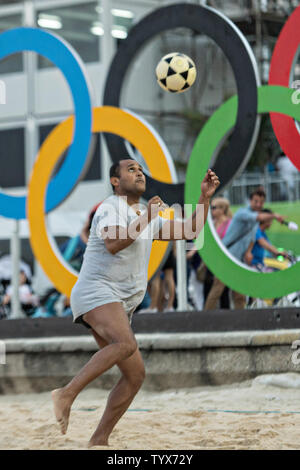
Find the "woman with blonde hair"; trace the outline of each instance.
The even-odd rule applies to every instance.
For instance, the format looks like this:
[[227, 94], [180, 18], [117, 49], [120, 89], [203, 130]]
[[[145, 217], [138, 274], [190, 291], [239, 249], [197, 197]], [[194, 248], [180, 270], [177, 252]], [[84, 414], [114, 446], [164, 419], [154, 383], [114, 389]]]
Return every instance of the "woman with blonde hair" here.
[[230, 203], [226, 198], [222, 197], [218, 197], [213, 199], [211, 206], [212, 215], [214, 222], [215, 227], [218, 234], [221, 239], [224, 237], [228, 228], [232, 218], [232, 214], [230, 208]]
[[[215, 228], [220, 238], [223, 239], [231, 222], [232, 218], [232, 213], [230, 209], [230, 204], [227, 198], [221, 197], [217, 197], [212, 200], [211, 206], [212, 216]], [[228, 290], [223, 287], [222, 292], [219, 288], [220, 282], [215, 276], [212, 281], [210, 276], [210, 289], [207, 293], [204, 310], [208, 310], [216, 308], [216, 305], [219, 299], [221, 302], [221, 308], [229, 308]], [[211, 273], [207, 270], [208, 279]]]

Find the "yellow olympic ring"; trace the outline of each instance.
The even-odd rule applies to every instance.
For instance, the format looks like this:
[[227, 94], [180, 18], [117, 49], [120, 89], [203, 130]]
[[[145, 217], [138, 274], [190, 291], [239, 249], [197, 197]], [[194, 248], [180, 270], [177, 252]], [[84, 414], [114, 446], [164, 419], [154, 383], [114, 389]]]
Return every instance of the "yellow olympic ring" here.
[[[73, 286], [77, 279], [77, 274], [65, 261], [56, 246], [53, 240], [48, 236], [45, 217], [45, 206], [46, 190], [54, 168], [62, 154], [72, 142], [74, 119], [72, 115], [53, 129], [41, 147], [33, 168], [28, 190], [27, 207], [27, 215], [29, 224], [31, 245], [34, 255], [39, 261], [45, 273], [59, 291], [69, 297]], [[118, 108], [107, 106], [93, 108], [93, 133], [100, 132], [106, 132], [116, 134], [129, 141], [140, 151], [148, 166], [152, 177], [162, 180], [167, 183], [173, 183], [171, 173], [161, 146], [148, 128], [136, 117]], [[169, 242], [153, 241], [148, 271], [148, 279], [150, 279], [156, 271], [166, 252]]]

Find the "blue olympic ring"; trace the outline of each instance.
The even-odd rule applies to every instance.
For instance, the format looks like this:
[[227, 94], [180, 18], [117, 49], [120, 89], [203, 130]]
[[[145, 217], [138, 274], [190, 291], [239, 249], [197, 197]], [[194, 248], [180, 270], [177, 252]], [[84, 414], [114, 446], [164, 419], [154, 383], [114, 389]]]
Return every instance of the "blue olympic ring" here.
[[[58, 173], [53, 178], [48, 186], [45, 211], [49, 212], [60, 204], [71, 192], [82, 175], [89, 161], [89, 152], [92, 134], [92, 110], [88, 78], [85, 72], [84, 65], [79, 56], [68, 43], [55, 35], [36, 28], [16, 28], [0, 34], [0, 60], [8, 55], [26, 50], [35, 52], [45, 57], [55, 64], [62, 72], [69, 86], [73, 99], [76, 119], [75, 124], [73, 141], [66, 158]], [[0, 215], [15, 219], [26, 219], [26, 196], [11, 196], [0, 192]]]

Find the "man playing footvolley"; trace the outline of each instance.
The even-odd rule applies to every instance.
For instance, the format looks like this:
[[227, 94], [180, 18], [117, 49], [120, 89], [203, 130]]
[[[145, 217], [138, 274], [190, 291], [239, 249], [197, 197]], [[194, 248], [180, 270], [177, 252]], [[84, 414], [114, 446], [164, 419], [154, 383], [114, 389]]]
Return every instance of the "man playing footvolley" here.
[[93, 380], [116, 364], [122, 373], [121, 378], [110, 393], [105, 410], [98, 426], [89, 442], [89, 446], [108, 445], [108, 438], [117, 422], [128, 408], [143, 382], [145, 375], [143, 361], [130, 325], [132, 315], [146, 293], [148, 264], [153, 239], [166, 240], [191, 239], [190, 227], [194, 230], [194, 239], [198, 236], [206, 221], [210, 199], [219, 185], [219, 178], [209, 169], [201, 184], [201, 194], [197, 208], [187, 220], [169, 220], [161, 218], [158, 213], [166, 206], [159, 196], [152, 197], [144, 209], [138, 203], [146, 188], [146, 181], [141, 165], [132, 159], [124, 159], [113, 165], [110, 170], [110, 181], [113, 187], [114, 194], [103, 201], [95, 213], [80, 273], [71, 295], [71, 306], [75, 322], [79, 322], [90, 329], [100, 349], [67, 385], [52, 392], [55, 414], [62, 433], [66, 433], [72, 404], [79, 393]]

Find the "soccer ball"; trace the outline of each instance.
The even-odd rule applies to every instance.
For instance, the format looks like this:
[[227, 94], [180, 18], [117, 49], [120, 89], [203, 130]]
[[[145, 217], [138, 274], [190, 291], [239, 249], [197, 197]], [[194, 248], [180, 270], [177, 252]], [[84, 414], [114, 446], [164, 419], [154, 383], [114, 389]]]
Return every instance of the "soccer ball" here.
[[156, 68], [157, 81], [161, 88], [172, 93], [180, 93], [185, 91], [192, 86], [196, 78], [196, 68], [194, 62], [187, 56], [178, 52], [174, 52], [166, 55], [160, 60]]

